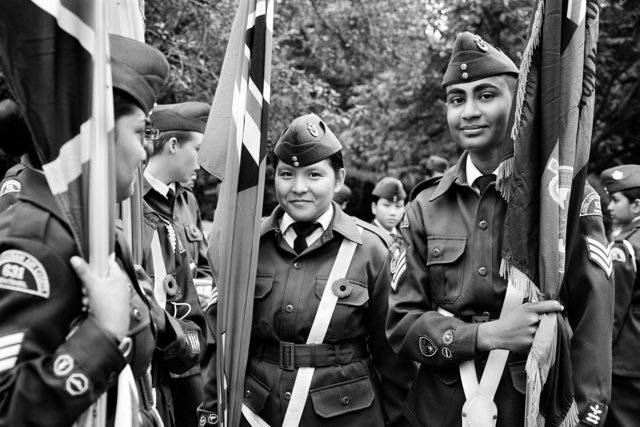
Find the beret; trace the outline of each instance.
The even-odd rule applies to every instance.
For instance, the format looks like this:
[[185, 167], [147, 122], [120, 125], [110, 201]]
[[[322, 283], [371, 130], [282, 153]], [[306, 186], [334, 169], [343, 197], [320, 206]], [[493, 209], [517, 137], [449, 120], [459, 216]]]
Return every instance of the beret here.
[[501, 74], [512, 74], [517, 76], [518, 72], [518, 68], [510, 58], [502, 52], [486, 42], [479, 36], [469, 32], [465, 32], [458, 34], [455, 42], [450, 61], [444, 75], [441, 86], [444, 88], [449, 85], [469, 82]]
[[438, 172], [444, 173], [449, 167], [448, 161], [442, 157], [433, 155], [427, 159], [426, 163], [426, 167], [429, 171]]
[[607, 169], [601, 173], [601, 180], [608, 193], [611, 194], [640, 186], [640, 165], [628, 164], [630, 165], [622, 165]]
[[333, 199], [336, 203], [340, 204], [344, 202], [349, 200], [352, 195], [352, 192], [350, 188], [345, 184], [343, 184], [339, 190], [335, 193]]
[[407, 196], [401, 181], [395, 178], [391, 177], [384, 177], [377, 183], [372, 193], [372, 195], [395, 202], [397, 201], [404, 200]]
[[307, 114], [294, 119], [287, 129], [283, 132], [274, 149], [274, 154], [282, 161], [295, 167], [311, 165], [327, 158], [341, 150], [343, 147], [337, 138], [324, 122], [316, 114]]
[[210, 105], [203, 102], [183, 102], [185, 103], [158, 105], [153, 109], [150, 117], [154, 128], [162, 132], [167, 131], [191, 131], [204, 133], [210, 110]]
[[113, 86], [129, 94], [147, 114], [150, 111], [168, 74], [169, 64], [162, 53], [158, 49], [136, 40], [118, 35], [110, 34], [111, 65]]

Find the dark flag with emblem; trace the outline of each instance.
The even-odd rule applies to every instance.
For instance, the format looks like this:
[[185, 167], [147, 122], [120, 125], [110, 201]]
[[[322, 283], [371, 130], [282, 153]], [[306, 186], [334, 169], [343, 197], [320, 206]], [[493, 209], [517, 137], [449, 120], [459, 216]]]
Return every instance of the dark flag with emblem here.
[[[503, 255], [505, 262], [503, 266], [510, 284], [524, 291], [532, 298], [557, 299], [565, 277], [565, 266], [569, 265], [578, 229], [580, 209], [586, 180], [593, 118], [596, 47], [599, 9], [597, 0], [536, 0], [530, 35], [521, 66], [512, 133], [514, 156], [501, 164], [501, 177], [510, 176], [503, 181], [502, 190], [509, 202], [505, 230]], [[536, 334], [527, 363], [526, 426], [573, 426], [579, 422], [573, 387], [569, 329], [564, 316], [544, 315]]]
[[[241, 0], [231, 33], [200, 153], [200, 161], [204, 169], [221, 179], [223, 183], [210, 240], [209, 259], [217, 274], [218, 291], [216, 340], [217, 346], [217, 372], [220, 423], [231, 426], [239, 425], [246, 366], [249, 350], [255, 281], [256, 275], [264, 182], [268, 116], [269, 110], [271, 53], [274, 0]], [[210, 306], [209, 313], [215, 313]]]
[[[97, 274], [106, 276], [109, 256], [114, 246], [113, 209], [115, 198], [114, 187], [111, 182], [114, 119], [107, 31], [105, 21], [105, 3], [87, 0], [79, 1], [49, 0], [3, 0], [0, 4], [0, 58], [2, 69], [33, 137], [34, 148], [48, 183], [72, 230], [80, 254], [90, 262]], [[101, 397], [76, 425], [103, 426], [107, 400]]]

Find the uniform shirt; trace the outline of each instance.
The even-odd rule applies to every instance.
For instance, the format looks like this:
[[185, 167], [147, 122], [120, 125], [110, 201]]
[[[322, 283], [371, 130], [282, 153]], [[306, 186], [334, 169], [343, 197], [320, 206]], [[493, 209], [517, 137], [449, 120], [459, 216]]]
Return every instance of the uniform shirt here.
[[[277, 426], [282, 424], [298, 369], [286, 370], [260, 357], [254, 350], [262, 345], [277, 346], [281, 342], [304, 344], [307, 339], [325, 287], [336, 256], [343, 239], [350, 239], [358, 244], [346, 275], [351, 291], [338, 299], [323, 343], [370, 351], [370, 356], [346, 363], [315, 368], [300, 426], [403, 426], [408, 424], [401, 413], [404, 399], [417, 370], [416, 365], [396, 355], [390, 347], [384, 334], [384, 320], [387, 309], [390, 280], [388, 245], [392, 242], [375, 227], [349, 216], [334, 206], [332, 222], [302, 254], [297, 255], [283, 235], [283, 211], [279, 206], [262, 225], [253, 315], [251, 343], [252, 349], [249, 359], [245, 384], [244, 402], [270, 425]], [[205, 393], [204, 409], [215, 412], [217, 400], [215, 369], [215, 357], [211, 358]], [[207, 312], [210, 323], [215, 321], [215, 309]], [[358, 226], [364, 228], [361, 235]]]
[[[144, 426], [154, 425], [150, 412], [153, 402], [148, 389], [143, 386], [155, 346], [155, 329], [150, 320], [148, 302], [136, 279], [130, 253], [120, 229], [116, 230], [116, 258], [131, 279], [129, 335], [134, 345], [125, 360], [114, 337], [83, 311], [82, 285], [69, 263], [70, 256], [79, 254], [67, 221], [50, 191], [44, 173], [27, 168], [19, 174], [22, 185], [19, 197], [11, 209], [0, 214], [0, 341], [0, 426], [39, 425], [71, 425], [101, 395], [109, 389], [109, 403], [114, 402], [118, 374], [128, 362], [135, 376], [142, 409], [140, 413]], [[114, 406], [107, 405], [107, 426], [113, 426]]]
[[[507, 204], [491, 184], [481, 197], [469, 184], [466, 176], [468, 153], [464, 153], [457, 164], [440, 178], [432, 178], [417, 186], [407, 207], [406, 216], [401, 228], [406, 245], [391, 264], [395, 272], [386, 326], [388, 339], [395, 350], [421, 364], [420, 371], [409, 394], [407, 404], [416, 425], [431, 426], [459, 426], [462, 406], [466, 402], [459, 375], [459, 365], [464, 361], [475, 360], [478, 373], [482, 372], [487, 354], [476, 351], [477, 323], [470, 323], [473, 317], [486, 315], [490, 319], [498, 319], [508, 284], [500, 275], [503, 235]], [[592, 401], [609, 404], [610, 384], [612, 301], [611, 267], [592, 256], [587, 237], [593, 238], [601, 250], [606, 251], [606, 242], [599, 201], [591, 188], [586, 188], [573, 258], [565, 273], [566, 283], [561, 290], [559, 300], [564, 306], [568, 322], [573, 330], [571, 356], [575, 397], [581, 418], [586, 414]], [[526, 377], [524, 366], [527, 354], [511, 353], [494, 400], [498, 409], [498, 426], [522, 426]], [[436, 307], [441, 307], [457, 317], [446, 317], [436, 311]]]
[[[333, 206], [330, 205], [329, 209], [318, 218], [315, 222], [321, 225], [305, 238], [308, 247], [317, 240], [329, 226], [333, 217]], [[297, 236], [294, 229], [290, 226], [296, 222], [289, 214], [285, 213], [280, 220], [280, 230], [285, 240], [292, 249], [294, 246], [294, 241]]]

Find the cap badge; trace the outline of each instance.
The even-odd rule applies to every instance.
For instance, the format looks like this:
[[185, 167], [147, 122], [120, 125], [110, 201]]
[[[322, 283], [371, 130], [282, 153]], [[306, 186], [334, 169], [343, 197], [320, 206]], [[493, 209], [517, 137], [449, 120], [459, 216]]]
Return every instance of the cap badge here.
[[478, 35], [475, 35], [473, 40], [481, 51], [486, 52], [488, 51], [488, 46], [486, 42]]
[[612, 173], [612, 178], [616, 180], [621, 180], [623, 177], [623, 172], [619, 170], [617, 170]]
[[310, 134], [314, 137], [318, 137], [319, 135], [318, 129], [316, 125], [315, 124], [311, 122], [307, 122], [307, 128]]

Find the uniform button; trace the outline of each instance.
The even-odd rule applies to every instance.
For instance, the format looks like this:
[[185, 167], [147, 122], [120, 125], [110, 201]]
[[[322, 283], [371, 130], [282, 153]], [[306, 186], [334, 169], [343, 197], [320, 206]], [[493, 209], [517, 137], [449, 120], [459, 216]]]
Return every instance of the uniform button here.
[[137, 307], [134, 307], [132, 311], [132, 313], [134, 317], [137, 321], [140, 321], [142, 319], [142, 315], [140, 311]]
[[486, 230], [488, 227], [488, 222], [485, 220], [481, 220], [479, 223], [479, 228], [483, 230]]
[[485, 267], [480, 267], [478, 270], [478, 274], [483, 277], [487, 275], [487, 268]]
[[294, 311], [294, 307], [290, 304], [289, 304], [285, 307], [285, 311], [288, 313], [292, 313]]
[[293, 265], [295, 269], [300, 269], [301, 267], [301, 263], [299, 262], [295, 262]]
[[460, 69], [463, 71], [467, 70], [467, 65], [468, 64], [464, 63], [460, 65]]
[[297, 162], [293, 162], [293, 166], [298, 167], [299, 166], [299, 162], [295, 161]]
[[292, 156], [291, 160], [295, 162], [298, 160], [297, 156]]
[[462, 78], [466, 80], [469, 76], [467, 72], [463, 72], [462, 74]]
[[346, 396], [346, 395], [342, 397], [342, 404], [344, 405], [348, 405], [350, 404], [350, 400], [349, 396]]
[[286, 400], [290, 400], [291, 396], [291, 393], [289, 392], [285, 392], [284, 395], [284, 399]]
[[244, 397], [248, 398], [251, 397], [251, 390], [249, 390], [247, 389], [244, 394]]
[[432, 251], [433, 258], [434, 257], [439, 257], [441, 252], [440, 252], [439, 248], [434, 248]]

